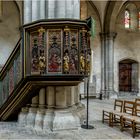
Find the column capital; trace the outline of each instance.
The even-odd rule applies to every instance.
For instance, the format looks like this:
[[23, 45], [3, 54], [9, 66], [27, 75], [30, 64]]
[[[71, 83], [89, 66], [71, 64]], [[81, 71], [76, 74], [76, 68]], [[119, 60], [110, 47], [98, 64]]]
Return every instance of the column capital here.
[[104, 38], [109, 39], [115, 39], [115, 38], [117, 34], [116, 32], [100, 32], [99, 34], [102, 39]]

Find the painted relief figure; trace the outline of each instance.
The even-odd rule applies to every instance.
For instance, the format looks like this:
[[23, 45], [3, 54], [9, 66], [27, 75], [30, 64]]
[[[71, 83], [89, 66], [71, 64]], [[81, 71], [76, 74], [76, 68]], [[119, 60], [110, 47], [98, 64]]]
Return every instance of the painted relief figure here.
[[80, 71], [83, 72], [85, 71], [85, 60], [84, 53], [82, 51], [80, 58]]
[[42, 27], [41, 26], [38, 30], [38, 32], [35, 32], [31, 33], [31, 58], [32, 56], [31, 61], [31, 73], [34, 74], [41, 74], [45, 73], [46, 69], [45, 51], [45, 42], [44, 44], [45, 40], [44, 42], [45, 34], [45, 29]]
[[71, 30], [70, 33], [70, 49], [69, 47], [70, 51], [69, 49], [70, 53], [70, 57], [69, 72], [71, 74], [78, 74], [78, 37], [77, 30]]
[[40, 50], [39, 63], [40, 74], [44, 74], [45, 73], [46, 63], [45, 65], [45, 60], [44, 51], [42, 50]]
[[68, 50], [66, 50], [64, 54], [64, 59], [63, 57], [64, 63], [64, 71], [65, 73], [69, 73], [69, 59]]
[[59, 72], [60, 71], [60, 67], [61, 61], [59, 55], [56, 53], [55, 53], [51, 55], [49, 66], [49, 72]]
[[61, 30], [49, 30], [49, 42], [48, 57], [48, 72], [55, 72], [57, 73], [62, 72], [62, 66], [61, 51]]
[[38, 71], [38, 56], [34, 55], [32, 59], [32, 67], [33, 71]]
[[89, 53], [87, 54], [86, 65], [86, 70], [89, 74], [90, 70], [90, 64], [91, 54]]
[[36, 73], [37, 72], [38, 73], [39, 72], [38, 65], [38, 51], [37, 38], [35, 37], [33, 37], [32, 50], [31, 49], [32, 53], [31, 67], [31, 71], [32, 73]]
[[75, 62], [73, 58], [70, 63], [70, 72], [71, 74], [75, 74], [77, 70], [76, 69]]
[[44, 36], [45, 30], [42, 26], [38, 31], [39, 32], [38, 39], [38, 46], [40, 47], [44, 47]]
[[34, 38], [33, 41], [32, 52], [32, 56], [37, 56], [38, 55], [38, 51], [37, 38]]

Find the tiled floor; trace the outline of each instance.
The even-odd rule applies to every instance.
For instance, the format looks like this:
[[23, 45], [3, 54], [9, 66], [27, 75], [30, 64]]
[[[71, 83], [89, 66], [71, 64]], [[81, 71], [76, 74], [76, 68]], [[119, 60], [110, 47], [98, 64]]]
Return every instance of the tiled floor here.
[[[114, 100], [106, 100], [90, 99], [89, 106], [89, 124], [95, 127], [94, 128], [90, 130], [79, 128], [79, 130], [72, 130], [53, 132], [46, 132], [40, 131], [42, 132], [37, 132], [34, 130], [33, 130], [26, 128], [19, 127], [16, 122], [0, 122], [0, 139], [38, 139], [36, 140], [43, 139], [55, 139], [74, 140], [82, 140], [101, 139], [108, 139], [106, 140], [113, 139], [133, 139], [132, 136], [132, 132], [133, 131], [129, 130], [122, 132], [120, 131], [119, 126], [114, 126], [113, 128], [109, 127], [107, 123], [103, 124], [101, 120], [102, 116], [102, 110], [105, 108], [113, 108], [113, 104]], [[86, 100], [82, 100], [82, 102], [86, 104]], [[137, 136], [136, 139], [140, 139], [140, 136]]]

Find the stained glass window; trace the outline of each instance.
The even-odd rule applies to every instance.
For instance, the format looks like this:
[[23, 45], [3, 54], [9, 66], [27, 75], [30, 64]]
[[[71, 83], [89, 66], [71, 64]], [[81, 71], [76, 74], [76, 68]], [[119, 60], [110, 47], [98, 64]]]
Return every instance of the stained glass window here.
[[2, 15], [2, 0], [0, 0], [0, 18]]
[[139, 30], [140, 28], [140, 11], [138, 17], [138, 23], [139, 21], [138, 25]]
[[127, 10], [125, 10], [125, 28], [130, 28], [130, 12]]

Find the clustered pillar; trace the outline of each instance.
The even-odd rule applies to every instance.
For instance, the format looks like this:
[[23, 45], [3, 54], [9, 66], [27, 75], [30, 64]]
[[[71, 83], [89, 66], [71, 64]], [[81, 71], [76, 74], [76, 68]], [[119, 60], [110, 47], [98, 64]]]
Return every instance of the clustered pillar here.
[[49, 86], [45, 88], [41, 88], [38, 94], [32, 98], [30, 106], [28, 103], [25, 107], [24, 106], [21, 110], [18, 117], [19, 124], [23, 126], [23, 125], [29, 127], [34, 128], [37, 130], [46, 130], [44, 131], [67, 129], [77, 129], [82, 123], [85, 119], [85, 116], [84, 107], [79, 101], [79, 90], [78, 86]]
[[101, 54], [102, 58], [101, 56], [102, 61], [101, 68], [101, 80], [102, 78], [101, 85], [101, 94], [103, 94], [103, 97], [106, 98], [115, 98], [116, 96], [114, 90], [114, 40], [117, 34], [115, 32], [111, 32], [109, 33], [100, 33], [101, 41]]
[[80, 0], [24, 0], [24, 24], [25, 24], [42, 19], [51, 19], [68, 18], [79, 19], [80, 17]]

